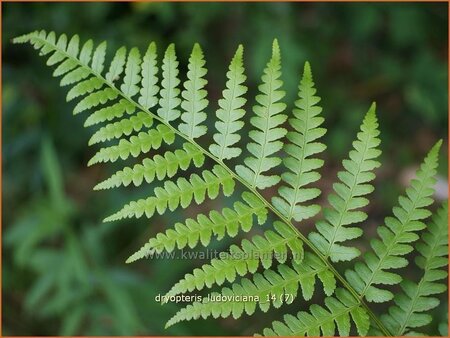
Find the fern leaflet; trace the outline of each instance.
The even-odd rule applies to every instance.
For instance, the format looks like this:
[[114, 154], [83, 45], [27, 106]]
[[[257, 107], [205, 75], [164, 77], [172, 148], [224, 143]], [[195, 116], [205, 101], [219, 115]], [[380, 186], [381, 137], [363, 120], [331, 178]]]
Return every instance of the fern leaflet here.
[[433, 318], [430, 315], [422, 312], [429, 311], [439, 305], [439, 299], [430, 296], [444, 292], [447, 289], [445, 284], [435, 282], [447, 277], [448, 273], [442, 268], [447, 266], [448, 244], [447, 240], [448, 236], [448, 205], [446, 202], [437, 212], [434, 216], [432, 221], [427, 228], [427, 232], [423, 233], [421, 240], [416, 246], [417, 251], [421, 254], [416, 259], [416, 263], [419, 268], [423, 270], [423, 276], [417, 284], [407, 279], [403, 280], [401, 284], [403, 292], [395, 295], [394, 300], [396, 304], [389, 308], [389, 313], [381, 316], [381, 318], [387, 328], [397, 336], [401, 336], [406, 334], [423, 335], [410, 330], [429, 324]]
[[357, 262], [353, 270], [348, 270], [345, 275], [349, 282], [353, 286], [360, 296], [365, 298], [370, 302], [386, 302], [393, 298], [392, 292], [373, 285], [392, 285], [399, 284], [402, 279], [400, 275], [385, 270], [399, 269], [406, 266], [409, 262], [403, 257], [414, 249], [410, 244], [418, 239], [416, 232], [426, 227], [422, 220], [430, 216], [430, 212], [425, 208], [434, 202], [431, 197], [434, 191], [436, 169], [438, 164], [438, 152], [441, 145], [441, 140], [430, 151], [416, 174], [416, 178], [411, 181], [410, 185], [406, 190], [406, 196], [399, 196], [399, 206], [393, 208], [394, 217], [386, 217], [385, 222], [386, 226], [381, 226], [376, 229], [381, 239], [371, 239], [371, 246], [374, 252], [368, 252], [364, 257], [364, 263]]
[[375, 159], [380, 155], [380, 151], [376, 148], [380, 142], [377, 137], [379, 133], [377, 120], [375, 114], [375, 105], [373, 104], [369, 110], [361, 126], [361, 130], [353, 144], [354, 148], [349, 154], [349, 159], [343, 161], [343, 165], [346, 170], [338, 173], [339, 182], [332, 185], [335, 193], [328, 196], [331, 207], [324, 210], [325, 219], [316, 223], [318, 233], [314, 232], [309, 235], [309, 239], [321, 252], [325, 257], [329, 257], [334, 262], [351, 260], [360, 255], [359, 250], [353, 247], [344, 246], [339, 243], [362, 236], [362, 230], [356, 226], [348, 227], [344, 226], [362, 222], [368, 217], [364, 212], [354, 210], [365, 207], [369, 202], [364, 196], [373, 191], [373, 186], [368, 183], [376, 177], [372, 171], [380, 165]]
[[256, 100], [259, 105], [254, 106], [253, 110], [256, 115], [250, 119], [250, 123], [257, 129], [251, 131], [249, 135], [254, 142], [248, 144], [247, 149], [254, 157], [248, 157], [244, 160], [245, 164], [236, 166], [236, 172], [254, 187], [261, 189], [267, 188], [277, 184], [280, 180], [279, 175], [263, 175], [263, 173], [277, 166], [281, 163], [281, 158], [270, 156], [281, 150], [283, 143], [279, 140], [284, 137], [287, 130], [279, 126], [286, 121], [287, 115], [281, 114], [285, 109], [286, 105], [279, 101], [284, 97], [285, 93], [279, 89], [282, 85], [282, 81], [279, 79], [281, 75], [281, 65], [280, 52], [277, 40], [275, 40], [272, 49], [272, 57], [265, 69], [262, 78], [262, 83], [258, 88], [261, 94], [256, 96]]
[[279, 196], [272, 197], [272, 204], [288, 219], [292, 219], [299, 221], [315, 216], [320, 211], [320, 207], [316, 204], [306, 205], [304, 203], [313, 199], [320, 195], [320, 190], [316, 188], [306, 188], [304, 187], [319, 180], [320, 175], [316, 170], [323, 166], [323, 160], [310, 157], [325, 150], [325, 144], [316, 141], [326, 133], [325, 129], [320, 127], [324, 119], [319, 116], [322, 109], [317, 104], [321, 99], [314, 95], [316, 92], [309, 63], [307, 62], [304, 67], [303, 76], [299, 86], [299, 98], [295, 103], [296, 108], [293, 111], [293, 117], [289, 119], [289, 123], [295, 131], [287, 132], [287, 138], [291, 143], [286, 144], [284, 149], [288, 155], [283, 161], [283, 163], [289, 171], [282, 174], [281, 178], [284, 184], [278, 191]]
[[241, 84], [247, 79], [244, 74], [243, 59], [243, 48], [240, 44], [230, 64], [227, 74], [228, 80], [226, 84], [226, 88], [223, 92], [223, 98], [219, 100], [219, 108], [216, 113], [219, 120], [215, 125], [218, 132], [212, 136], [215, 142], [210, 147], [210, 152], [220, 160], [235, 158], [241, 154], [241, 149], [233, 146], [239, 141], [240, 137], [236, 132], [242, 128], [244, 124], [241, 120], [245, 113], [243, 107], [246, 101], [243, 96], [247, 91], [247, 87]]

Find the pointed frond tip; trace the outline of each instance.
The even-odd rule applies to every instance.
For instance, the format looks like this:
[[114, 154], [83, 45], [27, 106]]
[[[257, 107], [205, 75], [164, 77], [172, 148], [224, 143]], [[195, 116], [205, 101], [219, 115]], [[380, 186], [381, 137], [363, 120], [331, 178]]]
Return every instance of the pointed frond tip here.
[[377, 160], [381, 153], [378, 147], [380, 143], [378, 125], [372, 105], [364, 119], [357, 134], [357, 138], [353, 143], [353, 147], [348, 156], [342, 163], [345, 170], [338, 172], [339, 181], [333, 184], [334, 193], [327, 195], [330, 206], [324, 209], [324, 219], [317, 222], [316, 227], [317, 231], [310, 234], [309, 239], [322, 253], [326, 257], [335, 262], [352, 260], [360, 255], [360, 251], [356, 247], [343, 245], [342, 243], [359, 237], [364, 233], [358, 225], [367, 220], [367, 214], [361, 210], [369, 204], [367, 197], [375, 188], [370, 184], [375, 178], [374, 170], [381, 165]]
[[235, 145], [241, 138], [238, 132], [243, 128], [244, 124], [242, 119], [245, 114], [243, 107], [246, 102], [244, 95], [247, 91], [247, 87], [244, 84], [246, 77], [244, 73], [243, 58], [243, 48], [240, 44], [230, 64], [227, 76], [226, 88], [222, 93], [223, 98], [219, 100], [219, 108], [216, 112], [218, 120], [215, 124], [216, 129], [218, 132], [213, 135], [214, 143], [210, 145], [210, 152], [220, 160], [229, 159], [237, 157], [241, 154], [241, 149], [235, 146]]
[[288, 156], [283, 159], [283, 163], [287, 170], [280, 176], [284, 184], [278, 189], [278, 196], [272, 197], [272, 203], [277, 209], [280, 212], [289, 219], [293, 219], [298, 222], [312, 217], [319, 213], [321, 208], [318, 204], [309, 202], [315, 199], [321, 194], [321, 190], [311, 185], [317, 182], [321, 177], [318, 170], [323, 166], [324, 161], [317, 156], [327, 148], [324, 144], [320, 142], [326, 131], [322, 126], [324, 119], [321, 115], [322, 109], [318, 104], [320, 101], [320, 97], [315, 95], [316, 91], [310, 74], [309, 76], [306, 68], [299, 85], [298, 100], [295, 101], [295, 107], [293, 110], [293, 115], [288, 121], [293, 130], [287, 133], [288, 142], [283, 146], [283, 150]]
[[276, 37], [273, 41], [272, 46], [272, 57], [275, 58], [280, 58], [280, 50], [278, 40]]
[[306, 61], [304, 65], [303, 76], [303, 78], [309, 80], [309, 81], [313, 81], [313, 79], [311, 67], [309, 61]]
[[286, 104], [281, 101], [285, 95], [285, 91], [281, 89], [283, 82], [281, 79], [281, 62], [278, 44], [275, 39], [272, 56], [267, 63], [261, 78], [261, 83], [258, 87], [259, 93], [256, 97], [256, 103], [253, 107], [254, 116], [250, 118], [250, 123], [254, 128], [248, 133], [252, 141], [247, 144], [247, 149], [251, 155], [244, 159], [244, 165], [240, 164], [235, 167], [236, 172], [240, 176], [252, 186], [261, 189], [265, 189], [277, 184], [280, 180], [280, 176], [273, 174], [269, 175], [265, 174], [268, 171], [273, 172], [273, 169], [281, 163], [281, 159], [277, 153], [283, 148], [283, 143], [281, 140], [286, 135], [287, 130], [281, 126], [286, 120], [288, 115], [282, 114], [286, 108]]

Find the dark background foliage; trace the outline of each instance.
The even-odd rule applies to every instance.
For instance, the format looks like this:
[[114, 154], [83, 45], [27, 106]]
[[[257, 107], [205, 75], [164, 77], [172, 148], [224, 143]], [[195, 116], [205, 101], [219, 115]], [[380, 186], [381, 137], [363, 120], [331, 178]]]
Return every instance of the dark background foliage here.
[[[328, 146], [322, 184], [323, 196], [329, 191], [341, 161], [348, 151], [362, 117], [372, 101], [376, 101], [381, 128], [383, 167], [379, 170], [372, 202], [367, 210], [371, 216], [364, 226], [366, 235], [355, 244], [367, 251], [369, 237], [375, 234], [375, 227], [382, 222], [428, 149], [441, 137], [447, 145], [447, 57], [447, 3], [339, 3], [3, 3], [3, 150], [3, 333], [7, 335], [48, 335], [67, 334], [90, 335], [180, 334], [191, 335], [205, 334], [228, 335], [251, 334], [281, 316], [281, 312], [294, 312], [305, 307], [302, 303], [236, 321], [230, 319], [182, 323], [164, 332], [164, 323], [181, 305], [171, 304], [161, 306], [153, 300], [156, 294], [166, 292], [169, 286], [202, 261], [144, 261], [131, 265], [124, 265], [125, 259], [153, 235], [179, 218], [181, 211], [144, 220], [101, 224], [101, 220], [129, 200], [149, 193], [149, 187], [92, 193], [92, 187], [114, 170], [107, 166], [85, 167], [95, 150], [86, 146], [91, 131], [83, 128], [82, 118], [72, 116], [73, 103], [65, 103], [65, 91], [31, 47], [10, 44], [12, 37], [38, 29], [54, 30], [58, 33], [79, 34], [81, 39], [108, 40], [110, 53], [121, 45], [140, 47], [142, 52], [151, 40], [157, 41], [160, 56], [169, 42], [175, 42], [183, 70], [194, 42], [200, 42], [205, 52], [208, 69], [208, 86], [211, 101], [208, 113], [212, 115], [224, 84], [226, 67], [239, 42], [245, 45], [245, 62], [251, 99], [270, 51], [272, 39], [277, 37], [281, 45], [286, 101], [291, 110], [304, 60], [310, 60], [322, 103], [328, 131], [325, 141]], [[447, 197], [447, 154], [442, 151], [437, 200]], [[446, 317], [446, 296], [442, 296], [443, 304], [436, 312], [432, 328]], [[197, 208], [206, 210], [232, 201], [219, 201]], [[416, 278], [411, 270], [405, 270], [404, 275]], [[298, 225], [308, 232], [312, 224]]]

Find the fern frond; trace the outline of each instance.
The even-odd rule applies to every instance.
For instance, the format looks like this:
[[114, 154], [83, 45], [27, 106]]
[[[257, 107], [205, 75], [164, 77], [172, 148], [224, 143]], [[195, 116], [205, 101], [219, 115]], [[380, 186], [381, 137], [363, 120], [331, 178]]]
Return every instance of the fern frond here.
[[181, 115], [181, 120], [185, 123], [180, 123], [179, 130], [191, 139], [197, 138], [205, 134], [207, 130], [207, 127], [201, 124], [206, 120], [206, 114], [203, 110], [208, 106], [207, 92], [204, 88], [207, 82], [204, 78], [207, 72], [206, 68], [204, 67], [205, 63], [204, 56], [199, 44], [195, 44], [190, 57], [188, 66], [187, 79], [184, 84], [184, 89], [181, 95], [183, 99], [181, 106], [184, 111]]
[[157, 59], [156, 44], [153, 42], [149, 44], [146, 53], [143, 58], [142, 69], [142, 85], [140, 91], [141, 96], [140, 96], [138, 101], [141, 106], [147, 109], [154, 107], [158, 102], [157, 95], [159, 91], [158, 80], [157, 73], [158, 75]]
[[[271, 270], [265, 270], [263, 274], [255, 273], [252, 280], [245, 278], [239, 283], [232, 284], [231, 288], [223, 288], [220, 293], [213, 293], [206, 298], [203, 302], [195, 302], [182, 309], [166, 323], [166, 328], [181, 321], [187, 321], [201, 317], [205, 319], [211, 316], [215, 318], [221, 317], [225, 318], [232, 315], [234, 319], [241, 317], [244, 312], [248, 315], [252, 315], [256, 310], [257, 305], [263, 312], [267, 312], [271, 306], [277, 308], [281, 307], [284, 303], [289, 304], [293, 302], [296, 297], [300, 287], [304, 299], [308, 300], [312, 297], [316, 276], [323, 277], [324, 285], [325, 289], [330, 289], [335, 287], [335, 280], [328, 275], [323, 274], [327, 269], [323, 262], [314, 255], [306, 255], [302, 264], [294, 263], [292, 268], [286, 265], [278, 265], [278, 272]], [[211, 299], [222, 296], [225, 301], [215, 301]]]
[[113, 59], [110, 65], [109, 71], [108, 72], [105, 76], [106, 80], [112, 83], [116, 81], [120, 76], [123, 72], [126, 61], [126, 47], [123, 46], [117, 50]]
[[179, 97], [180, 91], [178, 87], [180, 83], [178, 76], [178, 67], [179, 63], [177, 60], [174, 44], [170, 44], [166, 50], [163, 60], [162, 71], [162, 78], [160, 94], [161, 97], [159, 101], [160, 108], [158, 108], [157, 113], [163, 119], [168, 122], [175, 120], [180, 116], [180, 110], [176, 108], [180, 105], [181, 101]]
[[250, 131], [249, 136], [254, 142], [249, 143], [247, 148], [252, 156], [248, 157], [244, 160], [245, 165], [240, 165], [236, 166], [236, 173], [243, 178], [254, 187], [260, 189], [264, 189], [272, 186], [278, 183], [281, 178], [277, 175], [264, 175], [264, 173], [278, 166], [281, 162], [280, 157], [272, 156], [282, 148], [283, 144], [280, 139], [284, 137], [287, 131], [279, 126], [286, 121], [287, 116], [281, 113], [285, 110], [286, 105], [279, 101], [285, 96], [285, 92], [280, 89], [282, 85], [281, 74], [281, 61], [280, 52], [277, 40], [274, 40], [272, 48], [272, 56], [265, 69], [262, 78], [262, 83], [258, 88], [261, 94], [256, 96], [256, 100], [258, 104], [252, 108], [256, 116], [251, 117], [250, 122], [256, 129]]
[[121, 186], [127, 186], [132, 183], [136, 186], [140, 186], [144, 179], [148, 183], [154, 182], [155, 176], [161, 181], [166, 177], [171, 178], [177, 173], [179, 169], [186, 170], [192, 162], [195, 167], [199, 168], [203, 165], [205, 157], [201, 151], [190, 143], [183, 143], [183, 149], [178, 149], [173, 152], [169, 151], [165, 152], [163, 156], [156, 154], [152, 159], [148, 158], [144, 159], [141, 164], [137, 164], [132, 167], [126, 167], [112, 175], [111, 177], [100, 183], [95, 186], [94, 190], [108, 189]]
[[237, 147], [233, 147], [240, 139], [240, 135], [236, 132], [244, 127], [244, 123], [241, 119], [245, 114], [245, 110], [241, 108], [246, 104], [246, 100], [243, 96], [247, 91], [247, 87], [243, 84], [247, 78], [244, 74], [243, 59], [243, 46], [240, 44], [230, 64], [227, 74], [228, 81], [226, 83], [226, 89], [222, 92], [223, 98], [219, 100], [219, 108], [216, 113], [218, 120], [215, 124], [218, 133], [213, 134], [214, 143], [210, 145], [210, 152], [220, 160], [235, 158], [241, 154], [241, 149]]
[[180, 223], [176, 223], [174, 227], [167, 230], [150, 239], [140, 250], [127, 259], [127, 263], [129, 263], [148, 256], [155, 252], [159, 253], [163, 251], [172, 252], [175, 248], [182, 249], [187, 246], [192, 249], [199, 244], [205, 247], [209, 245], [212, 235], [217, 236], [217, 240], [221, 240], [226, 234], [231, 237], [235, 237], [240, 229], [245, 232], [250, 231], [254, 223], [254, 215], [256, 216], [257, 222], [261, 225], [265, 223], [268, 211], [264, 204], [254, 195], [248, 192], [244, 192], [241, 197], [245, 202], [238, 201], [234, 203], [233, 209], [228, 208], [224, 208], [220, 213], [214, 210], [209, 213], [209, 217], [203, 214], [199, 214], [196, 220], [190, 218], [185, 221], [185, 224]]
[[183, 177], [179, 178], [175, 183], [172, 181], [165, 181], [164, 186], [155, 188], [154, 195], [146, 199], [131, 202], [123, 207], [120, 211], [106, 218], [105, 221], [113, 221], [121, 219], [134, 217], [139, 218], [145, 214], [148, 219], [157, 211], [159, 214], [163, 214], [168, 208], [171, 212], [179, 206], [185, 208], [189, 206], [193, 200], [198, 204], [202, 203], [205, 199], [206, 195], [211, 199], [217, 198], [221, 187], [225, 196], [229, 196], [233, 193], [235, 184], [233, 177], [224, 169], [216, 164], [212, 171], [206, 170], [202, 171], [202, 176], [193, 173], [188, 180]]
[[326, 133], [326, 129], [320, 127], [325, 119], [319, 116], [322, 110], [317, 104], [321, 99], [314, 95], [316, 92], [309, 63], [305, 62], [303, 75], [299, 87], [298, 99], [295, 103], [295, 108], [293, 112], [294, 117], [289, 119], [289, 123], [295, 131], [287, 132], [287, 139], [292, 142], [285, 145], [284, 150], [288, 155], [283, 161], [283, 163], [289, 171], [282, 174], [283, 185], [278, 189], [278, 196], [272, 197], [272, 204], [288, 219], [292, 219], [299, 221], [312, 217], [320, 211], [320, 206], [316, 204], [308, 205], [304, 203], [320, 196], [320, 190], [316, 188], [306, 188], [304, 187], [319, 180], [320, 175], [316, 170], [323, 166], [323, 160], [310, 157], [326, 150], [326, 145], [317, 141]]
[[143, 127], [149, 128], [153, 125], [153, 120], [151, 116], [144, 112], [140, 111], [135, 115], [134, 115], [129, 118], [125, 118], [119, 121], [112, 123], [106, 125], [96, 132], [92, 136], [89, 140], [88, 145], [91, 145], [120, 138], [125, 135], [128, 136], [133, 132], [137, 132], [141, 131]]
[[175, 136], [172, 130], [168, 127], [162, 124], [158, 124], [156, 129], [152, 129], [147, 132], [141, 132], [137, 135], [131, 136], [129, 140], [121, 139], [117, 145], [112, 146], [100, 149], [91, 159], [88, 163], [88, 166], [98, 163], [105, 162], [115, 162], [119, 157], [123, 160], [127, 159], [130, 155], [136, 158], [139, 154], [148, 152], [151, 149], [157, 149], [161, 146], [162, 142], [169, 144], [173, 144]]
[[122, 85], [120, 86], [120, 90], [127, 96], [131, 98], [139, 92], [139, 88], [137, 84], [140, 82], [141, 78], [140, 74], [141, 68], [140, 69], [141, 60], [140, 51], [136, 48], [132, 48], [129, 53], [125, 69], [125, 74]]
[[[91, 67], [94, 72], [98, 74], [101, 74], [104, 68], [104, 64], [106, 53], [107, 44], [106, 41], [104, 41], [98, 45], [93, 54], [92, 60]], [[62, 44], [57, 46], [61, 49], [65, 49]], [[73, 55], [71, 55], [75, 57], [77, 56]]]
[[[92, 39], [89, 39], [84, 43], [79, 56], [80, 63], [86, 66], [91, 58], [92, 53], [94, 44]], [[54, 35], [54, 32], [50, 32], [49, 35], [53, 33]], [[50, 43], [51, 45], [51, 40]]]
[[371, 302], [386, 302], [393, 298], [392, 292], [373, 285], [392, 285], [399, 284], [402, 279], [400, 275], [386, 270], [398, 269], [406, 266], [409, 262], [403, 257], [414, 249], [411, 244], [419, 238], [416, 232], [426, 227], [422, 220], [430, 216], [430, 212], [425, 208], [433, 203], [432, 197], [436, 181], [434, 177], [438, 163], [438, 152], [442, 143], [440, 140], [430, 151], [416, 174], [416, 178], [411, 181], [410, 185], [406, 190], [406, 196], [399, 197], [399, 206], [393, 208], [394, 217], [386, 217], [385, 222], [386, 226], [380, 226], [376, 229], [381, 240], [377, 239], [370, 240], [373, 252], [368, 252], [364, 257], [364, 263], [357, 262], [353, 270], [347, 270], [345, 274], [348, 281], [360, 296]]
[[308, 236], [310, 240], [321, 252], [326, 258], [330, 258], [332, 262], [349, 261], [360, 255], [360, 251], [356, 248], [343, 245], [339, 243], [360, 237], [363, 232], [359, 227], [349, 226], [366, 221], [367, 214], [359, 210], [368, 205], [369, 201], [365, 196], [375, 190], [370, 183], [375, 177], [373, 170], [381, 164], [375, 160], [382, 152], [376, 148], [380, 144], [377, 118], [375, 114], [375, 104], [372, 104], [362, 123], [360, 131], [357, 135], [357, 139], [353, 144], [354, 149], [350, 151], [349, 158], [343, 161], [344, 170], [338, 173], [339, 182], [332, 185], [335, 192], [327, 197], [331, 207], [325, 208], [324, 213], [325, 219], [315, 223], [318, 233], [314, 232]]
[[100, 105], [100, 104], [104, 104], [117, 98], [119, 94], [117, 91], [111, 88], [105, 88], [91, 93], [80, 101], [78, 102], [73, 111], [74, 115], [78, 114], [85, 111], [96, 107]]
[[[162, 182], [148, 198], [130, 202], [105, 221], [131, 217], [148, 217], [203, 202], [208, 197], [214, 200], [222, 190], [225, 197], [234, 193], [236, 181], [243, 185], [242, 201], [235, 202], [232, 207], [186, 219], [154, 237], [128, 260], [132, 261], [156, 253], [200, 245], [207, 246], [213, 237], [235, 236], [239, 230], [249, 231], [257, 218], [259, 224], [266, 222], [268, 211], [274, 212], [273, 228], [231, 247], [223, 259], [215, 259], [188, 274], [171, 288], [166, 296], [176, 296], [180, 293], [208, 288], [230, 282], [232, 287], [222, 289], [221, 296], [269, 296], [266, 303], [258, 299], [227, 303], [194, 303], [178, 313], [168, 324], [187, 319], [211, 316], [241, 316], [244, 312], [253, 313], [258, 306], [264, 311], [281, 305], [276, 295], [302, 290], [303, 298], [312, 299], [316, 279], [321, 280], [327, 297], [323, 306], [312, 304], [308, 312], [300, 312], [297, 317], [285, 315], [285, 323], [275, 322], [265, 334], [300, 335], [349, 335], [354, 321], [358, 333], [365, 336], [372, 322], [374, 330], [385, 335], [411, 333], [413, 328], [428, 323], [429, 319], [424, 312], [437, 306], [433, 296], [445, 290], [437, 281], [444, 278], [444, 235], [439, 233], [443, 216], [437, 217], [417, 249], [422, 256], [416, 261], [425, 274], [418, 284], [405, 281], [401, 285], [405, 292], [394, 299], [396, 303], [381, 322], [366, 302], [384, 302], [394, 297], [384, 286], [400, 284], [402, 277], [390, 271], [406, 266], [406, 255], [413, 250], [412, 244], [419, 238], [417, 232], [425, 228], [424, 221], [430, 214], [426, 208], [431, 204], [439, 144], [432, 149], [393, 212], [377, 230], [380, 238], [371, 242], [372, 250], [343, 277], [330, 262], [349, 260], [359, 255], [359, 251], [342, 243], [360, 236], [362, 232], [356, 225], [368, 217], [360, 209], [368, 204], [366, 197], [372, 190], [373, 171], [378, 165], [378, 125], [373, 105], [366, 116], [349, 155], [328, 199], [331, 206], [324, 211], [324, 220], [317, 223], [317, 232], [307, 238], [295, 228], [292, 220], [300, 221], [316, 215], [320, 209], [312, 200], [321, 193], [313, 184], [320, 178], [318, 170], [324, 163], [316, 156], [326, 148], [320, 141], [325, 132], [309, 64], [305, 66], [293, 115], [289, 120], [290, 132], [282, 127], [287, 119], [282, 89], [280, 51], [276, 39], [272, 47], [272, 56], [265, 69], [250, 122], [252, 126], [247, 158], [233, 171], [222, 161], [236, 157], [242, 152], [236, 145], [240, 138], [238, 131], [243, 125], [246, 86], [242, 56], [243, 48], [239, 47], [229, 67], [225, 89], [216, 114], [218, 120], [211, 148], [196, 141], [206, 133], [206, 71], [204, 55], [197, 43], [189, 59], [187, 78], [180, 93], [179, 67], [174, 45], [169, 45], [163, 57], [159, 84], [156, 45], [151, 43], [142, 59], [138, 49], [121, 47], [115, 53], [105, 75], [106, 41], [96, 45], [90, 39], [80, 48], [80, 38], [39, 31], [13, 39], [18, 43], [28, 42], [44, 56], [63, 86], [69, 86], [67, 101], [77, 99], [73, 114], [86, 113], [85, 127], [97, 127], [89, 143], [93, 144], [118, 139], [114, 143], [98, 150], [88, 164], [126, 159], [160, 148], [163, 142], [171, 148], [162, 155], [153, 154], [139, 163], [126, 166], [95, 187], [103, 189], [158, 180]], [[278, 195], [270, 202], [258, 191], [278, 184], [282, 180]], [[174, 176], [190, 166], [203, 167], [205, 163], [216, 165], [203, 168], [201, 174]], [[286, 135], [284, 167], [278, 155]], [[335, 288], [338, 279], [344, 288]], [[288, 260], [288, 251], [294, 258]], [[172, 125], [181, 115], [181, 120]]]
[[200, 268], [195, 268], [192, 274], [188, 273], [170, 289], [167, 295], [170, 296], [188, 291], [199, 290], [203, 289], [205, 286], [209, 288], [214, 284], [220, 285], [226, 281], [233, 282], [238, 275], [243, 276], [248, 273], [255, 273], [261, 263], [264, 269], [270, 268], [275, 260], [281, 263], [285, 263], [288, 256], [288, 249], [290, 249], [295, 262], [300, 263], [304, 258], [303, 243], [292, 229], [284, 223], [278, 221], [273, 224], [276, 232], [269, 230], [264, 232], [264, 236], [256, 235], [250, 240], [244, 239], [239, 246], [233, 245], [229, 248], [229, 252], [220, 259], [212, 259], [210, 264], [205, 264]]
[[428, 225], [427, 230], [421, 237], [420, 242], [415, 246], [420, 255], [416, 259], [416, 263], [419, 268], [423, 270], [423, 276], [417, 284], [407, 279], [403, 280], [400, 285], [404, 291], [395, 295], [394, 300], [396, 304], [389, 308], [389, 313], [381, 316], [381, 319], [388, 329], [396, 336], [400, 336], [408, 334], [407, 330], [416, 329], [430, 323], [432, 319], [431, 315], [424, 313], [431, 310], [439, 305], [439, 299], [429, 296], [443, 293], [447, 289], [446, 285], [441, 283], [435, 282], [441, 280], [448, 276], [447, 271], [441, 268], [448, 266], [448, 203], [446, 202], [436, 213], [433, 218], [432, 222]]
[[73, 87], [69, 90], [66, 96], [66, 100], [69, 101], [84, 95], [89, 94], [103, 87], [104, 83], [102, 80], [97, 77], [92, 77], [86, 80], [85, 80], [78, 83]]
[[103, 122], [110, 121], [116, 118], [121, 118], [126, 112], [129, 116], [134, 113], [136, 109], [130, 102], [124, 99], [120, 99], [119, 102], [113, 104], [113, 105], [102, 108], [90, 114], [85, 121], [84, 126], [87, 127], [95, 125]]
[[347, 291], [339, 287], [336, 291], [336, 297], [326, 297], [325, 303], [326, 308], [316, 304], [310, 305], [310, 312], [300, 311], [297, 316], [289, 315], [284, 315], [284, 322], [276, 321], [272, 323], [272, 328], [264, 329], [263, 334], [266, 336], [335, 336], [336, 328], [340, 336], [349, 336], [351, 331], [351, 322], [354, 322], [359, 335], [365, 336], [369, 329], [370, 322], [369, 317], [365, 310], [361, 307], [359, 302]]
[[77, 68], [65, 74], [62, 78], [60, 82], [60, 84], [63, 88], [63, 86], [67, 86], [78, 82], [87, 78], [90, 74], [90, 73], [87, 69], [81, 68]]

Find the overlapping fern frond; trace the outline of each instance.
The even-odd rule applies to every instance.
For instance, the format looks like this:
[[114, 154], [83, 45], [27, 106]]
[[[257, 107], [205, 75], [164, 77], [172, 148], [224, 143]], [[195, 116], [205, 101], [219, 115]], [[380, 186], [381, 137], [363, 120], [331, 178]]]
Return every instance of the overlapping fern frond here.
[[402, 292], [395, 295], [394, 299], [395, 305], [391, 306], [388, 313], [381, 316], [382, 321], [393, 334], [399, 336], [406, 334], [411, 335], [424, 335], [415, 330], [428, 324], [432, 321], [432, 316], [426, 313], [439, 305], [440, 301], [436, 298], [431, 296], [445, 292], [447, 288], [446, 285], [438, 281], [445, 279], [448, 275], [446, 267], [448, 264], [448, 224], [447, 220], [448, 214], [448, 203], [446, 202], [433, 217], [432, 221], [427, 227], [427, 231], [423, 233], [419, 241], [416, 246], [416, 249], [419, 254], [415, 259], [416, 265], [423, 271], [422, 278], [416, 283], [405, 278], [401, 283]]
[[[297, 302], [315, 301], [308, 308], [300, 305], [297, 316], [288, 314], [261, 332], [266, 335], [331, 335], [368, 334], [399, 335], [410, 332], [431, 322], [427, 311], [439, 305], [433, 296], [445, 290], [442, 284], [435, 282], [447, 277], [442, 268], [447, 264], [447, 205], [441, 209], [427, 228], [425, 221], [430, 215], [440, 142], [432, 149], [393, 212], [377, 230], [380, 239], [371, 239], [372, 250], [358, 260], [359, 250], [347, 242], [362, 235], [367, 217], [366, 211], [380, 153], [378, 122], [373, 104], [366, 115], [346, 160], [321, 215], [322, 207], [315, 201], [321, 192], [317, 184], [324, 161], [319, 156], [326, 149], [322, 139], [326, 132], [310, 65], [305, 63], [293, 111], [287, 113], [281, 77], [281, 52], [277, 41], [273, 41], [271, 57], [264, 70], [252, 114], [246, 113], [247, 91], [243, 47], [238, 47], [230, 63], [222, 96], [217, 104], [208, 100], [206, 60], [201, 47], [195, 43], [188, 61], [186, 74], [180, 74], [175, 45], [169, 45], [159, 63], [156, 43], [150, 43], [143, 54], [136, 48], [121, 47], [113, 53], [111, 63], [107, 64], [106, 41], [96, 45], [90, 39], [81, 46], [79, 38], [40, 31], [13, 39], [17, 43], [31, 43], [55, 70], [52, 75], [61, 77], [61, 86], [69, 87], [67, 101], [78, 99], [73, 114], [87, 113], [84, 125], [94, 130], [89, 144], [100, 148], [88, 164], [126, 160], [122, 168], [94, 188], [100, 190], [132, 185], [153, 184], [152, 191], [145, 198], [130, 202], [104, 220], [109, 221], [160, 214], [202, 203], [207, 199], [239, 194], [236, 201], [228, 207], [194, 215], [156, 234], [139, 250], [128, 258], [130, 262], [159, 253], [210, 246], [212, 241], [247, 233], [258, 225], [270, 228], [230, 246], [224, 256], [216, 258], [187, 274], [169, 289], [165, 299], [195, 290], [205, 292], [205, 300], [188, 305], [167, 322], [167, 327], [183, 320], [212, 317], [239, 317]], [[398, 270], [409, 264], [405, 256], [414, 250], [413, 245], [419, 238], [417, 264], [424, 274], [417, 284], [402, 277]], [[368, 304], [372, 302], [392, 302], [388, 313], [379, 317]], [[303, 221], [318, 217], [315, 229], [307, 236], [300, 231]], [[277, 193], [269, 200], [263, 197], [260, 191], [278, 184]], [[343, 275], [339, 271], [341, 261], [355, 261], [354, 266]], [[215, 119], [215, 131], [208, 142], [207, 119]], [[240, 133], [247, 119], [251, 127], [248, 136]], [[391, 286], [401, 284], [403, 292], [394, 296]], [[245, 158], [239, 145], [241, 139], [247, 143]], [[233, 159], [241, 162], [233, 169], [226, 163]], [[320, 284], [325, 294], [317, 291]], [[212, 290], [208, 298], [205, 289]], [[195, 168], [195, 174], [186, 172]]]

